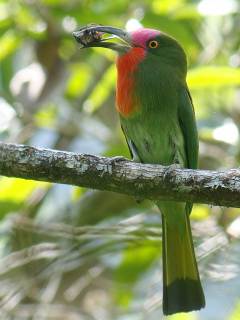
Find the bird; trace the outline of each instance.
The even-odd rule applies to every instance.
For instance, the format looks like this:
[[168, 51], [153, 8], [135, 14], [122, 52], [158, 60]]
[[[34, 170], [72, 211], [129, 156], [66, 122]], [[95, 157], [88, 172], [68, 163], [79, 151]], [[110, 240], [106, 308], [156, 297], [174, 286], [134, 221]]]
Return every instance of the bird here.
[[[116, 109], [119, 114], [121, 126], [133, 160], [144, 163], [194, 169], [198, 168], [198, 157], [199, 141], [193, 102], [186, 82], [187, 68], [187, 58], [183, 48], [176, 39], [161, 31], [143, 27], [130, 32], [116, 27], [97, 25], [98, 24], [84, 27], [72, 34], [84, 48], [93, 47], [99, 47], [111, 49], [117, 53], [116, 66], [117, 72], [116, 95]], [[190, 202], [181, 202], [160, 200], [155, 202], [161, 212], [162, 220], [162, 254], [163, 276], [163, 315], [169, 315], [181, 312], [188, 312], [205, 308], [205, 299], [195, 255], [189, 216], [194, 205]]]

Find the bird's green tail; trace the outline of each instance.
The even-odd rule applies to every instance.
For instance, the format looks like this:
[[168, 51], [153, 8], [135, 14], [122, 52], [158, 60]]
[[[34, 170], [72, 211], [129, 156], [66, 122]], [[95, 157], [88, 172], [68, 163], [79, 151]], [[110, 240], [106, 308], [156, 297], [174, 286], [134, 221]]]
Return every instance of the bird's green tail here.
[[202, 309], [205, 305], [205, 300], [199, 276], [193, 245], [190, 225], [189, 216], [186, 212], [184, 203], [178, 203], [162, 202], [157, 204], [162, 212], [162, 225], [163, 231], [162, 235], [163, 259], [163, 311], [165, 315], [169, 315], [179, 312], [187, 312]]

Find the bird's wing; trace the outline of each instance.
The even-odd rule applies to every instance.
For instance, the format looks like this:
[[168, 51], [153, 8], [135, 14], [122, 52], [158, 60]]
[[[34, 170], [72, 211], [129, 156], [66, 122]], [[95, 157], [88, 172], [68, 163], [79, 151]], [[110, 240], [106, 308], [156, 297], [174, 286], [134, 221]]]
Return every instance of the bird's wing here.
[[142, 162], [139, 156], [135, 145], [133, 141], [127, 137], [126, 133], [124, 129], [124, 127], [125, 126], [121, 125], [122, 130], [126, 140], [128, 147], [131, 157], [134, 160], [132, 161], [138, 162]]
[[189, 168], [196, 169], [198, 165], [198, 144], [199, 146], [198, 138], [198, 134], [196, 124], [194, 109], [192, 101], [191, 96], [187, 88], [188, 87], [184, 87], [180, 95], [180, 104], [178, 110], [179, 123], [183, 134], [184, 140], [186, 157], [187, 161], [187, 167]]
[[131, 148], [130, 145], [129, 141], [125, 132], [124, 129], [123, 125], [121, 125], [121, 128], [127, 143], [131, 158], [133, 158], [133, 153]]

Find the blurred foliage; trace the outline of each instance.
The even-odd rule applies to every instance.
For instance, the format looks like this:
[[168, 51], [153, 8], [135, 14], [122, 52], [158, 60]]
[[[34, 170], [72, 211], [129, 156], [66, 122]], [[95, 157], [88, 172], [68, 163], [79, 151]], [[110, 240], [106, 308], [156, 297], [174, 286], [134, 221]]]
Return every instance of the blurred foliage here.
[[[200, 137], [200, 167], [211, 169], [238, 167], [240, 160], [240, 143], [239, 139], [240, 123], [240, 1], [234, 0], [141, 0], [135, 1], [117, 0], [113, 1], [93, 0], [0, 0], [0, 139], [6, 142], [13, 142], [108, 156], [120, 155], [129, 156], [114, 108], [115, 80], [114, 54], [106, 50], [80, 50], [70, 33], [78, 27], [92, 22], [122, 27], [133, 28], [140, 24], [165, 31], [178, 39], [186, 50], [189, 62], [188, 82], [194, 101]], [[157, 210], [147, 201], [138, 204], [134, 199], [123, 195], [87, 190], [75, 187], [1, 178], [0, 183], [0, 299], [1, 319], [91, 319], [118, 320], [161, 319], [161, 221]], [[239, 209], [210, 207], [197, 204], [192, 214], [193, 231], [207, 303], [206, 308], [200, 312], [169, 317], [173, 320], [223, 319], [240, 320], [240, 274], [239, 270], [240, 252], [240, 226]]]

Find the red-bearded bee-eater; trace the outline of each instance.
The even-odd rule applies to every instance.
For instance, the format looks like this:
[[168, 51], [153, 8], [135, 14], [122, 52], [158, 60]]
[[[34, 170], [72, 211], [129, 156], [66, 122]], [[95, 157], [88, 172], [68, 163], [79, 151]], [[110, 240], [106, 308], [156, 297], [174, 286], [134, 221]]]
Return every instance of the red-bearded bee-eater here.
[[[73, 33], [77, 41], [85, 47], [101, 47], [113, 49], [118, 52], [117, 70], [116, 108], [119, 114], [122, 128], [131, 153], [134, 159], [144, 163], [159, 164], [167, 166], [174, 164], [193, 169], [197, 168], [198, 158], [198, 136], [192, 100], [186, 83], [187, 63], [185, 52], [178, 42], [171, 37], [157, 30], [142, 28], [132, 32], [127, 32], [121, 29], [107, 26], [93, 25], [79, 30]], [[168, 315], [180, 312], [187, 312], [202, 309], [205, 305], [205, 299], [200, 280], [193, 244], [189, 218], [193, 203], [166, 201], [156, 201], [162, 215], [163, 279], [163, 314]], [[120, 42], [112, 41], [112, 37], [117, 37]]]

